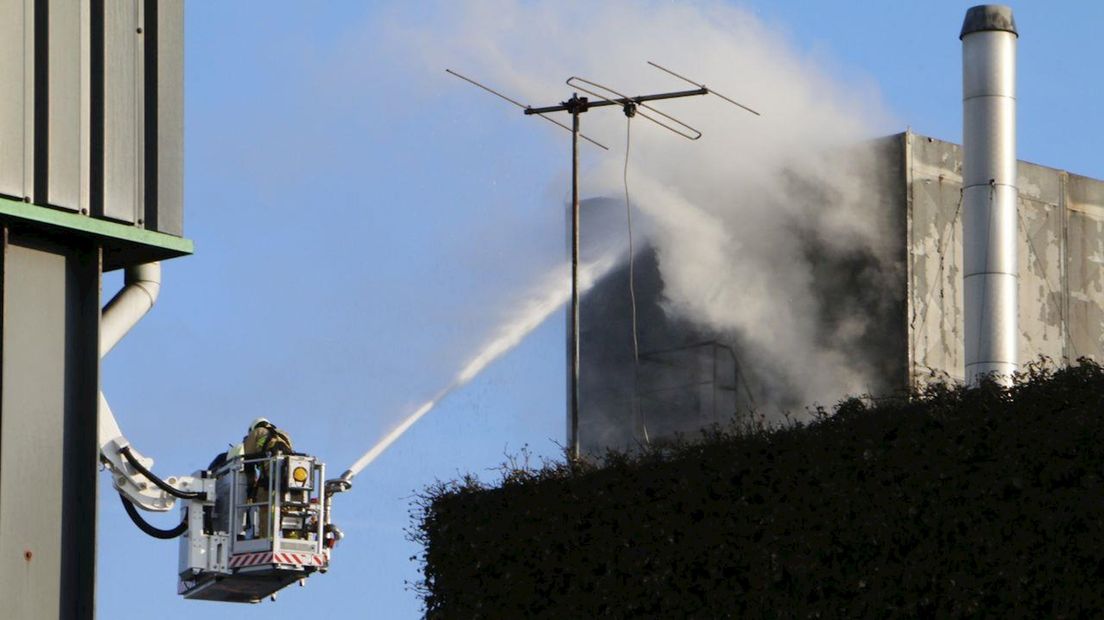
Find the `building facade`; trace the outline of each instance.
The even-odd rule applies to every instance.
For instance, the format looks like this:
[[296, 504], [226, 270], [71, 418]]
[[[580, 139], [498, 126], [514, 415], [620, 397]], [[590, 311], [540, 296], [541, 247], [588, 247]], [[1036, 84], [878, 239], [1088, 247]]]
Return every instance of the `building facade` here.
[[194, 245], [183, 236], [183, 0], [0, 0], [0, 599], [3, 618], [92, 618], [95, 604], [101, 282], [103, 272], [190, 254]]
[[[869, 327], [848, 346], [870, 366], [872, 378], [864, 392], [875, 397], [918, 388], [934, 380], [964, 380], [962, 236], [962, 150], [959, 145], [907, 132], [872, 141], [860, 148], [876, 161], [877, 178], [871, 179], [871, 196], [886, 213], [896, 265], [887, 288], [871, 290], [866, 274], [871, 258], [860, 254], [823, 257], [810, 239], [814, 279], [832, 283], [818, 291], [825, 326], [861, 313]], [[596, 455], [607, 449], [627, 449], [755, 416], [775, 417], [783, 411], [800, 412], [813, 403], [800, 402], [765, 381], [753, 350], [743, 344], [739, 334], [714, 332], [672, 315], [665, 309], [663, 279], [654, 247], [638, 251], [634, 264], [638, 357], [634, 353], [627, 264], [608, 273], [580, 302], [580, 444], [582, 453]], [[1022, 365], [1043, 358], [1062, 364], [1104, 355], [1104, 182], [1023, 161], [1019, 162], [1019, 348]], [[588, 219], [598, 228], [610, 228], [609, 220], [623, 215], [624, 203], [595, 201]], [[588, 221], [584, 219], [582, 238], [586, 252]], [[596, 233], [588, 243], [600, 244]]]

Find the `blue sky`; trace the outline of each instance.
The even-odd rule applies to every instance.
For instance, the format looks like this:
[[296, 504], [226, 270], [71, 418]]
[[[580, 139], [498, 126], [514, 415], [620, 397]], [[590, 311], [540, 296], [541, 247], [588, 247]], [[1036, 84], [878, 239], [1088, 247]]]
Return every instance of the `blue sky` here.
[[[606, 57], [585, 47], [597, 37], [582, 3], [377, 3], [353, 2], [189, 2], [186, 6], [186, 235], [196, 241], [196, 255], [167, 262], [159, 305], [103, 363], [102, 385], [124, 432], [162, 475], [191, 473], [243, 434], [250, 419], [263, 414], [290, 432], [298, 449], [317, 454], [337, 474], [416, 407], [439, 390], [522, 300], [530, 283], [564, 260], [564, 219], [569, 137], [444, 74], [446, 64], [523, 95], [546, 96], [538, 105], [569, 96], [560, 66], [601, 71]], [[471, 472], [489, 478], [504, 456], [528, 445], [535, 457], [555, 457], [564, 438], [564, 319], [559, 313], [515, 349], [433, 411], [357, 478], [353, 492], [339, 497], [334, 517], [346, 532], [329, 573], [283, 593], [277, 602], [250, 607], [184, 601], [175, 595], [176, 543], [148, 539], [128, 522], [105, 476], [101, 478], [97, 612], [104, 618], [291, 617], [320, 612], [339, 617], [417, 618], [421, 604], [404, 583], [418, 579], [417, 547], [404, 539], [414, 494], [433, 482]], [[906, 129], [959, 143], [961, 114], [959, 27], [968, 2], [825, 3], [763, 1], [734, 4], [757, 19], [779, 59], [821, 79], [833, 106], [855, 105], [873, 135]], [[1103, 178], [1104, 87], [1099, 79], [1104, 5], [1087, 2], [1013, 4], [1019, 29], [1019, 158]], [[717, 11], [717, 3], [637, 3], [617, 3], [601, 19], [624, 28], [609, 34], [603, 53], [638, 54], [640, 64], [680, 40], [635, 43], [632, 28], [655, 28], [655, 14], [678, 17], [679, 37], [695, 37], [686, 27]], [[770, 92], [740, 92], [740, 76], [703, 75], [692, 65], [681, 69], [750, 103], [774, 100]], [[584, 176], [621, 160], [593, 149], [584, 154]], [[614, 146], [623, 141], [623, 125], [595, 121], [594, 132]], [[544, 45], [549, 23], [562, 32], [560, 47]], [[671, 83], [658, 79], [624, 88], [670, 89]], [[532, 27], [535, 49], [513, 55]], [[105, 278], [105, 300], [120, 284], [116, 273]], [[763, 148], [734, 140], [732, 148]]]

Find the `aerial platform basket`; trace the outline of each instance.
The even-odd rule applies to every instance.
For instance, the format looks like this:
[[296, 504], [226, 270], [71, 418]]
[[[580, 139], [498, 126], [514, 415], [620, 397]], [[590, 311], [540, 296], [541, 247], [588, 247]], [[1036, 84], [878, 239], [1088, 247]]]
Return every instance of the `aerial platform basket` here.
[[233, 458], [206, 475], [215, 478], [215, 502], [200, 511], [184, 509], [189, 526], [186, 534], [180, 538], [180, 554], [178, 593], [189, 599], [231, 602], [258, 602], [283, 588], [316, 572], [325, 572], [329, 566], [330, 552], [335, 538], [329, 520], [329, 499], [324, 490], [324, 465], [314, 457], [302, 454], [277, 454]]

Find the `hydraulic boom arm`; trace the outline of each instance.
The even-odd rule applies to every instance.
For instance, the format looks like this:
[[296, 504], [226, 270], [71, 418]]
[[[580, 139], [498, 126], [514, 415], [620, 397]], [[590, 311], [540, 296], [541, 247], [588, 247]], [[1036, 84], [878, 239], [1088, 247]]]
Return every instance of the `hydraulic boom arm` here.
[[[118, 424], [102, 392], [99, 396], [98, 417], [98, 440], [101, 461], [112, 476], [114, 486], [124, 497], [135, 505], [148, 511], [163, 512], [172, 509], [176, 498], [189, 499], [202, 499], [205, 492], [202, 481], [191, 477], [173, 478], [163, 481], [150, 472], [154, 461], [134, 450], [121, 432]], [[159, 294], [161, 279], [160, 263], [154, 262], [126, 268], [123, 287], [112, 299], [103, 310], [100, 329], [100, 357], [105, 356], [153, 306]]]

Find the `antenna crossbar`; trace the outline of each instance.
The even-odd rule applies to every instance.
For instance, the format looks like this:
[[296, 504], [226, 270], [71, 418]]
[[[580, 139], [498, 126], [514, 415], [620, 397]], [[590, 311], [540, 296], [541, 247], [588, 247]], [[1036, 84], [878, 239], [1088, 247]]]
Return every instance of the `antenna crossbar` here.
[[[640, 116], [680, 136], [693, 141], [702, 137], [702, 133], [698, 130], [684, 122], [660, 110], [645, 103], [635, 101], [631, 98], [609, 87], [575, 76], [565, 81], [568, 85], [572, 86], [583, 92], [604, 100], [610, 105], [622, 105], [627, 116]], [[640, 111], [641, 108], [663, 117], [679, 127], [672, 126]], [[579, 84], [580, 83], [598, 90], [603, 90], [613, 94], [614, 98], [584, 87]]]
[[[710, 90], [702, 88], [694, 90], [680, 91], [632, 97], [626, 97], [587, 103], [587, 108], [610, 106], [616, 105], [621, 106], [632, 103], [641, 103], [649, 101], [678, 98], [690, 96], [709, 94]], [[548, 113], [573, 110], [573, 104], [570, 100], [557, 105], [534, 108], [530, 107], [525, 109], [525, 114], [544, 114]]]

